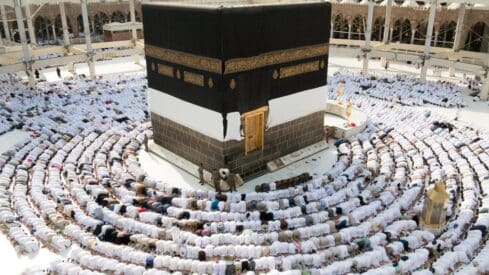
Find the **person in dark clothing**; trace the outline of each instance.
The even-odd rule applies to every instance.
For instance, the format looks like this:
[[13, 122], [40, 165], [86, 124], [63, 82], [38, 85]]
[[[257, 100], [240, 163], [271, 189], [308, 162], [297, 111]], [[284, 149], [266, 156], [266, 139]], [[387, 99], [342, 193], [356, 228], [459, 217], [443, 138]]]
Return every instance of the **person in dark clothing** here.
[[237, 192], [236, 186], [238, 179], [238, 178], [237, 174], [231, 173], [230, 173], [227, 178], [226, 181], [227, 182], [231, 192], [235, 191]]
[[214, 185], [215, 189], [217, 193], [221, 193], [220, 183], [221, 177], [219, 171], [217, 169], [213, 169], [212, 175], [211, 178], [212, 182]]
[[145, 152], [148, 152], [149, 151], [148, 144], [148, 137], [146, 133], [144, 136], [143, 145], [144, 143], [144, 148]]
[[61, 78], [61, 72], [58, 66], [56, 69], [56, 71], [58, 78]]
[[204, 185], [205, 181], [204, 180], [204, 170], [203, 163], [200, 163], [199, 166], [198, 170], [199, 178], [199, 183], [202, 185]]
[[36, 69], [35, 71], [35, 75], [36, 79], [39, 79], [40, 77], [39, 71]]

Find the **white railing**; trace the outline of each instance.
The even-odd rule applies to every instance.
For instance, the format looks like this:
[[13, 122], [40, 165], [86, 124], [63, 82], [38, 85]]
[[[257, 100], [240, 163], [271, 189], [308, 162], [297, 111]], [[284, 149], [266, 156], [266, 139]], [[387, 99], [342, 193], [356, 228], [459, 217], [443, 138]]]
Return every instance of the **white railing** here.
[[[489, 54], [465, 51], [461, 51], [455, 52], [451, 49], [439, 47], [431, 47], [431, 57], [427, 62], [433, 66], [448, 67], [453, 67], [460, 70], [478, 73], [485, 70], [485, 68], [489, 63]], [[421, 45], [398, 43], [383, 44], [382, 42], [372, 41], [371, 45], [373, 50], [369, 53], [371, 58], [384, 58], [392, 62], [421, 62], [424, 46]], [[99, 53], [95, 53], [95, 60], [107, 59], [114, 57], [126, 56], [134, 54], [144, 54], [144, 40], [138, 40], [136, 48], [132, 48], [131, 40], [122, 41], [93, 43], [93, 49], [107, 49], [107, 52]], [[362, 40], [353, 40], [332, 38], [330, 40], [331, 54], [335, 56], [363, 56], [362, 49], [366, 43]], [[52, 58], [43, 60], [35, 60], [32, 65], [35, 69], [51, 64], [61, 65], [73, 62], [86, 62], [87, 60], [83, 45], [72, 45], [72, 55]], [[21, 68], [26, 68], [22, 62], [22, 54], [20, 50], [11, 53], [0, 55], [0, 63], [3, 63], [0, 72], [16, 72]], [[34, 57], [50, 53], [59, 53], [64, 54], [64, 48], [61, 46], [49, 46], [32, 49], [32, 54]]]

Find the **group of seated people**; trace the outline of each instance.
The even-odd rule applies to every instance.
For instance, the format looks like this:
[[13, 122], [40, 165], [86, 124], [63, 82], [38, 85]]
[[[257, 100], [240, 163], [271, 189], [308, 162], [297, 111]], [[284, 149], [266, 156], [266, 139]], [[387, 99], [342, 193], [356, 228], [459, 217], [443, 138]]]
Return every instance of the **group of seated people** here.
[[[67, 258], [52, 262], [49, 269], [28, 270], [29, 274], [52, 272], [58, 274], [164, 274], [168, 273], [247, 274], [264, 273], [279, 274], [481, 274], [489, 272], [489, 267], [484, 258], [489, 251], [486, 241], [489, 222], [489, 198], [485, 191], [489, 186], [489, 135], [460, 121], [448, 121], [443, 117], [377, 101], [361, 94], [351, 100], [370, 116], [366, 131], [336, 143], [337, 161], [324, 175], [311, 177], [306, 174], [264, 183], [253, 192], [217, 193], [213, 191], [181, 189], [177, 183], [168, 183], [149, 177], [141, 167], [137, 156], [145, 138], [152, 135], [145, 105], [146, 98], [142, 75], [126, 80], [115, 76], [96, 81], [81, 79], [45, 86], [33, 91], [23, 88], [18, 96], [0, 94], [6, 99], [1, 116], [9, 116], [12, 128], [23, 122], [21, 128], [32, 133], [31, 139], [19, 143], [0, 156], [0, 231], [23, 253], [33, 255], [46, 248]], [[426, 190], [440, 180], [444, 182], [450, 197], [446, 207], [446, 224], [442, 233], [438, 236], [420, 226]], [[22, 87], [14, 78], [5, 78], [15, 86]], [[63, 85], [71, 87], [72, 93], [63, 93]]]
[[424, 84], [418, 79], [413, 76], [402, 74], [397, 74], [369, 75], [343, 70], [335, 73], [328, 81], [330, 92], [328, 95], [330, 99], [338, 97], [338, 84], [341, 82], [345, 83], [344, 94], [342, 100], [346, 100], [357, 97], [357, 95], [365, 95], [382, 100], [408, 106], [421, 106], [427, 103], [444, 107], [466, 107], [463, 99], [460, 87], [453, 83], [441, 81], [428, 81]]

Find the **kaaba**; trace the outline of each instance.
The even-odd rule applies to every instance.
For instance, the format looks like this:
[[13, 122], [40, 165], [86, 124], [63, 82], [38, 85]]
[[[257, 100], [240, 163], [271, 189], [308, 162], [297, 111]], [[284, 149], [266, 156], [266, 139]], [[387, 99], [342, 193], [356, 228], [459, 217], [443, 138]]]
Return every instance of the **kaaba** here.
[[264, 170], [268, 162], [323, 140], [324, 108], [326, 88], [330, 27], [331, 5], [326, 2], [283, 2], [279, 3], [250, 1], [220, 2], [204, 1], [199, 3], [177, 2], [144, 2], [142, 8], [148, 83], [148, 98], [155, 143], [196, 164], [203, 163], [207, 169], [228, 167], [233, 172], [246, 176]]

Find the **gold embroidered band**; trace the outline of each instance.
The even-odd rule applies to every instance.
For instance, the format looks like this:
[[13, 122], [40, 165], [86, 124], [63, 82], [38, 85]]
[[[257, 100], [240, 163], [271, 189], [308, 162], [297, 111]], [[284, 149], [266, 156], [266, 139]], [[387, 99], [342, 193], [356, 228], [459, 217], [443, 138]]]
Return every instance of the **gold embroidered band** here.
[[159, 47], [147, 44], [145, 44], [145, 54], [148, 56], [172, 63], [181, 65], [205, 71], [221, 74], [222, 71], [221, 60], [213, 58], [196, 55]]
[[188, 83], [203, 87], [204, 85], [204, 76], [200, 74], [191, 73], [191, 72], [184, 71], [183, 76], [183, 80]]
[[[321, 56], [328, 54], [329, 48], [329, 43], [324, 43], [291, 49], [268, 52], [253, 57], [232, 59], [225, 61], [225, 65], [224, 74], [234, 73], [251, 70], [267, 66]], [[222, 74], [222, 61], [219, 59], [196, 55], [178, 51], [162, 48], [148, 44], [145, 44], [145, 55], [172, 63], [177, 64], [196, 69], [213, 73]]]
[[277, 64], [300, 60], [303, 59], [321, 56], [328, 54], [329, 48], [328, 43], [319, 44], [291, 49], [282, 50], [270, 52], [247, 58], [232, 59], [225, 62], [225, 74], [246, 71]]
[[318, 61], [314, 61], [312, 62], [302, 63], [297, 65], [280, 68], [280, 78], [285, 78], [307, 73], [317, 71], [320, 69], [320, 62]]

